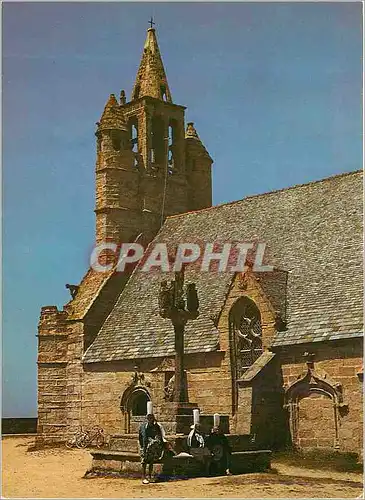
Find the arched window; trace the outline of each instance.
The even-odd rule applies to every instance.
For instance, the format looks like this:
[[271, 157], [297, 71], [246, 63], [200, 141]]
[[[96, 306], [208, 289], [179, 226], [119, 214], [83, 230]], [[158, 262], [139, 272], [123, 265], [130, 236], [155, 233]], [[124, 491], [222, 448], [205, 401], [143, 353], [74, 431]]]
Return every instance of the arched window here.
[[252, 300], [246, 297], [241, 297], [233, 306], [230, 312], [229, 318], [231, 337], [231, 345], [234, 358], [234, 364], [236, 375], [236, 380], [242, 377], [244, 373], [255, 361], [263, 353], [262, 344], [262, 339], [261, 316], [258, 308]]

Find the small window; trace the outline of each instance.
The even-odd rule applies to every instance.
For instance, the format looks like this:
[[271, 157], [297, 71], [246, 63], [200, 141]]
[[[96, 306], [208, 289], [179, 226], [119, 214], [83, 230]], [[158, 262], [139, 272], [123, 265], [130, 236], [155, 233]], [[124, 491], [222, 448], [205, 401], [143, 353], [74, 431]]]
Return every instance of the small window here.
[[167, 101], [166, 88], [165, 84], [160, 86], [160, 91], [162, 100]]

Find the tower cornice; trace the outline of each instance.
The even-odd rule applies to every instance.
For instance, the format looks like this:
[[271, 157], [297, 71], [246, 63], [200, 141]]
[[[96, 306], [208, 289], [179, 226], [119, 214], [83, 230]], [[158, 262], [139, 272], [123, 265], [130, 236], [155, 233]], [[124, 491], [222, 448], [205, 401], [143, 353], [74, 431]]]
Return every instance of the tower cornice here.
[[139, 103], [143, 103], [144, 101], [148, 103], [162, 105], [170, 107], [172, 107], [184, 110], [188, 108], [187, 107], [182, 105], [180, 105], [170, 102], [163, 101], [160, 99], [150, 96], [144, 96], [137, 99], [135, 99], [126, 103], [122, 105], [121, 106], [123, 110], [127, 110], [132, 107]]

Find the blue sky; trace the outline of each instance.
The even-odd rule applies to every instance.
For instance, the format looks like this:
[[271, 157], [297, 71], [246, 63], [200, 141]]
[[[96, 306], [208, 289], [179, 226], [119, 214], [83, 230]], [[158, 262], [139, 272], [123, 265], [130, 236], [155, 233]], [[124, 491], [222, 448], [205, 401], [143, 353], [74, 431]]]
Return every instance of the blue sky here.
[[86, 3], [3, 3], [3, 402], [3, 416], [36, 416], [36, 335], [40, 307], [44, 305], [62, 305], [70, 299], [64, 283], [78, 283], [86, 270], [94, 236], [94, 200], [95, 124], [110, 93], [118, 93], [123, 87], [130, 96], [151, 14], [155, 17], [158, 38], [174, 102], [187, 106], [187, 121], [193, 121], [213, 159], [213, 199], [215, 204], [362, 168], [362, 24], [361, 3]]

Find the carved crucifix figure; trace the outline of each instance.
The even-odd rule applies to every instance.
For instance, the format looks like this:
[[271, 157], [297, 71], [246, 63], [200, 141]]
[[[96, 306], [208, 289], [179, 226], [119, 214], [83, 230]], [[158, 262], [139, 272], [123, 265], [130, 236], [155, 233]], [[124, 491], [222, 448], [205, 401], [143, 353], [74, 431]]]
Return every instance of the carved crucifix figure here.
[[192, 320], [197, 318], [199, 314], [199, 305], [196, 288], [194, 283], [188, 284], [184, 291], [184, 271], [175, 272], [175, 279], [169, 284], [165, 281], [161, 282], [159, 296], [159, 309], [161, 317], [171, 319], [174, 328], [175, 336], [175, 381], [174, 402], [183, 402], [186, 400], [184, 383], [184, 334], [185, 326], [188, 320]]

